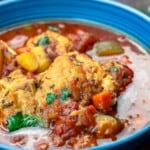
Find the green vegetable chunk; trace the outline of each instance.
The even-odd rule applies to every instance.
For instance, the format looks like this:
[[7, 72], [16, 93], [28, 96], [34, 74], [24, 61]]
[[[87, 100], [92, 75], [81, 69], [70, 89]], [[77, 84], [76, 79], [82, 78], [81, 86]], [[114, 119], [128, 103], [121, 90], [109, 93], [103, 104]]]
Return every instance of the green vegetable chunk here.
[[39, 46], [45, 46], [49, 44], [50, 42], [49, 38], [47, 36], [39, 38], [36, 45]]
[[38, 124], [37, 120], [35, 120], [37, 119], [32, 116], [27, 115], [29, 114], [25, 114], [22, 120], [22, 126], [25, 127], [37, 126]]
[[9, 117], [7, 121], [8, 124], [7, 127], [10, 133], [11, 132], [21, 128], [22, 124], [21, 126], [22, 122], [22, 117], [23, 117], [21, 113], [19, 111], [18, 113]]
[[71, 92], [67, 89], [65, 88], [61, 90], [61, 93], [60, 98], [61, 102], [65, 102], [67, 99], [67, 98], [71, 96]]
[[97, 55], [100, 56], [106, 56], [113, 55], [122, 54], [124, 51], [120, 44], [114, 41], [105, 41], [97, 43], [94, 45], [94, 49]]
[[112, 66], [111, 69], [111, 71], [116, 72], [118, 71], [118, 67], [116, 66]]
[[36, 120], [37, 121], [39, 126], [44, 127], [45, 126], [45, 122], [43, 118], [39, 116], [35, 115], [36, 116], [33, 116]]
[[52, 93], [48, 93], [46, 97], [46, 100], [47, 104], [51, 104], [56, 98], [56, 94]]
[[22, 116], [21, 112], [16, 113], [18, 114], [13, 115], [8, 118], [7, 123], [8, 124], [7, 127], [10, 133], [11, 132], [17, 130], [21, 128], [28, 127], [43, 126], [45, 125], [43, 124], [45, 124], [43, 119], [41, 117], [37, 116], [31, 116], [27, 114], [23, 115]]

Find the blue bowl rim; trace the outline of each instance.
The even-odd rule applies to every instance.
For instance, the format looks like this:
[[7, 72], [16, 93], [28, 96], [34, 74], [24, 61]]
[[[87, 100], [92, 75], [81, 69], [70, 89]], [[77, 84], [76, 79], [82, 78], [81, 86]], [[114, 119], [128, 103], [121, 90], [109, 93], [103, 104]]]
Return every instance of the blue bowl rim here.
[[[100, 26], [99, 25], [109, 30], [115, 30], [116, 32], [117, 33], [125, 35], [131, 39], [136, 43], [139, 43], [149, 54], [150, 52], [150, 44], [148, 42], [142, 41], [134, 36], [130, 33], [126, 32], [121, 29], [119, 29], [114, 26], [108, 25], [104, 23], [103, 25], [103, 23], [88, 19], [80, 18], [82, 19], [76, 18], [72, 18], [74, 19], [68, 18], [70, 19], [64, 17], [63, 20], [66, 21], [75, 21], [79, 22], [79, 21], [84, 23], [88, 23], [92, 25], [93, 24]], [[121, 3], [115, 0], [86, 0], [86, 2], [100, 2], [102, 4], [109, 4], [109, 6], [113, 6], [117, 8], [117, 7], [122, 9], [129, 13], [134, 15], [135, 16], [139, 16], [137, 17], [145, 22], [145, 23], [150, 24], [150, 17], [147, 16], [143, 13], [131, 7]], [[12, 3], [22, 2], [27, 1], [25, 2], [30, 2], [30, 0], [3, 0], [5, 1], [0, 1], [0, 7], [6, 6]], [[27, 21], [21, 21], [21, 23], [17, 22], [18, 23], [13, 23], [0, 28], [0, 32], [4, 30], [10, 29], [14, 27], [15, 26], [20, 26], [24, 24], [27, 24]], [[35, 19], [31, 20], [30, 19], [31, 23], [35, 23], [41, 21], [49, 21], [48, 18], [45, 18], [41, 20], [39, 18], [37, 19], [33, 18]], [[54, 21], [58, 20], [62, 21], [62, 18], [57, 17], [57, 19], [52, 19], [52, 21]], [[63, 0], [58, 0], [61, 2], [63, 2]], [[76, 0], [71, 0], [74, 1]]]
[[[149, 131], [150, 131], [150, 124], [149, 124], [145, 126], [134, 133], [127, 136], [121, 138], [116, 141], [115, 141], [101, 145], [89, 148], [91, 150], [96, 150], [101, 149], [99, 150], [104, 150], [117, 147], [117, 146], [122, 145], [131, 141], [132, 141], [145, 134]], [[119, 2], [117, 2], [113, 0], [90, 0], [92, 1], [96, 1], [107, 4], [114, 6], [116, 6], [122, 8], [124, 10], [139, 16], [150, 23], [150, 17], [147, 16], [141, 12], [131, 7], [126, 5]], [[2, 144], [0, 144], [0, 148], [2, 148], [4, 150], [21, 150], [18, 148]], [[21, 0], [5, 0], [0, 2], [0, 6], [6, 5], [11, 3], [16, 2], [23, 1]]]
[[[129, 6], [125, 4], [123, 4], [117, 1], [117, 2], [114, 0], [92, 0], [90, 1], [95, 1], [102, 2], [108, 4], [117, 6], [127, 11], [131, 11], [130, 12], [135, 14], [143, 18], [144, 19], [145, 19], [150, 22], [150, 17], [149, 17], [143, 13], [134, 8]], [[0, 1], [0, 6], [6, 5], [12, 3], [12, 2], [23, 1], [21, 0], [3, 0], [5, 1]]]

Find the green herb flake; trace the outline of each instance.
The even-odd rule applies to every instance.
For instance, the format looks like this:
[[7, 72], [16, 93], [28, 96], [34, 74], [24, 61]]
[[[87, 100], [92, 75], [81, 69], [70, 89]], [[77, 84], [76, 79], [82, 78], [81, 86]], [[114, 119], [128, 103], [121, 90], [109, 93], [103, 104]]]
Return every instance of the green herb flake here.
[[44, 122], [43, 118], [42, 118], [39, 116], [31, 116], [27, 114], [23, 115], [22, 116], [21, 112], [18, 112], [18, 113], [9, 117], [7, 121], [7, 127], [10, 133], [11, 132], [17, 130], [21, 128], [28, 127], [43, 126], [45, 126], [45, 122]]
[[71, 92], [67, 89], [65, 88], [61, 90], [61, 93], [60, 98], [61, 102], [65, 102], [67, 99], [67, 98], [71, 96]]
[[34, 119], [34, 116], [31, 116], [27, 114], [25, 114], [22, 120], [22, 127], [31, 127], [32, 126], [33, 127], [38, 125], [38, 123], [35, 117]]
[[38, 46], [45, 46], [49, 44], [50, 42], [49, 38], [47, 36], [39, 38], [36, 44]]
[[21, 113], [19, 111], [17, 114], [13, 115], [8, 118], [7, 123], [8, 124], [7, 127], [10, 133], [11, 132], [17, 130], [21, 128], [22, 118], [23, 117]]
[[57, 32], [59, 31], [59, 28], [55, 26], [48, 26], [48, 29], [52, 31]]
[[51, 104], [56, 98], [56, 94], [54, 93], [48, 93], [46, 97], [46, 100], [47, 104]]
[[38, 125], [44, 127], [45, 126], [45, 122], [44, 119], [39, 116], [35, 115], [36, 116], [33, 116], [36, 120], [38, 123]]
[[116, 72], [118, 71], [118, 67], [114, 66], [112, 66], [111, 69], [111, 71]]

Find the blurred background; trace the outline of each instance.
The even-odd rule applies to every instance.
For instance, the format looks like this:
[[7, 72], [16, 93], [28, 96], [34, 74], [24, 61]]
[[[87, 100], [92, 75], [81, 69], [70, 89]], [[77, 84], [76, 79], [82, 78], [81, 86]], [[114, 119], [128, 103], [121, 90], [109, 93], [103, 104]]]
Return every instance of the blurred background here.
[[141, 11], [147, 15], [150, 16], [150, 0], [115, 0], [117, 1], [131, 6]]
[[[115, 1], [119, 1], [117, 2], [123, 3], [130, 6], [135, 8], [145, 14], [149, 16], [150, 18], [150, 0], [113, 0]], [[150, 150], [150, 138], [148, 139], [143, 141], [143, 144], [142, 144], [135, 149], [138, 150]], [[3, 0], [0, 0], [1, 1]]]
[[[113, 0], [116, 1], [126, 4], [135, 8], [141, 11], [147, 15], [150, 16], [150, 0]], [[0, 0], [0, 1], [4, 1], [2, 0]]]

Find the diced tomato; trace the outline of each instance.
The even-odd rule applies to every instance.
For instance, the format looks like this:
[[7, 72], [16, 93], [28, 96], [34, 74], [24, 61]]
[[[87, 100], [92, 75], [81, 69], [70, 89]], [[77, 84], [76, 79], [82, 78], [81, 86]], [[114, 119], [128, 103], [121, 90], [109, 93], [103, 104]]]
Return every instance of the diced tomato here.
[[75, 122], [76, 123], [75, 119], [74, 121], [70, 119], [64, 118], [66, 117], [62, 117], [56, 121], [53, 131], [53, 134], [57, 135], [63, 139], [66, 140], [74, 136], [75, 136], [80, 133], [80, 129], [81, 130], [79, 126], [76, 126]]
[[94, 106], [93, 105], [89, 105], [87, 109], [89, 109], [87, 110], [93, 114], [97, 111], [96, 110]]
[[94, 115], [96, 111], [95, 107], [93, 105], [89, 105], [91, 106], [88, 106], [84, 113], [85, 115], [85, 117], [86, 123], [84, 123], [88, 126], [91, 126], [95, 124], [95, 120]]
[[65, 116], [69, 116], [67, 115], [69, 114], [73, 111], [78, 109], [78, 107], [79, 107], [77, 102], [70, 100], [69, 101], [61, 105], [61, 115]]
[[104, 92], [101, 92], [93, 96], [92, 99], [93, 105], [98, 109], [108, 109], [111, 105], [112, 101], [110, 92], [106, 91], [102, 91]]
[[81, 52], [84, 52], [92, 47], [93, 45], [98, 39], [91, 34], [83, 31], [81, 29], [80, 31], [76, 30], [75, 33], [70, 33], [67, 35], [69, 39], [73, 42], [74, 48]]
[[77, 124], [80, 126], [88, 126], [89, 127], [95, 125], [95, 120], [94, 115], [96, 111], [95, 107], [92, 105], [90, 105], [85, 108], [83, 108], [79, 111]]

